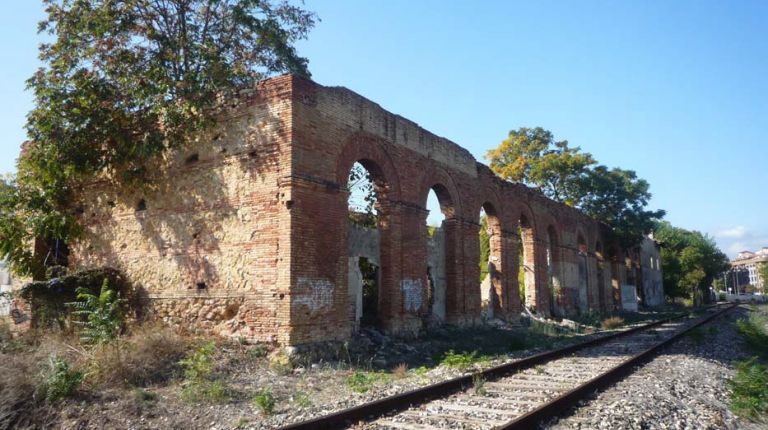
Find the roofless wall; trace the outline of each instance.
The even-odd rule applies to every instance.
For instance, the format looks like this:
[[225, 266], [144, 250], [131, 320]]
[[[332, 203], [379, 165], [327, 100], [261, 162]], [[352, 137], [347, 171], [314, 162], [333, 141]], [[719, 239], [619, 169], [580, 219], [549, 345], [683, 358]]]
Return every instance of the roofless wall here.
[[[571, 314], [591, 309], [609, 310], [620, 306], [619, 289], [632, 265], [605, 236], [604, 226], [573, 209], [550, 200], [534, 189], [501, 180], [460, 146], [434, 134], [345, 88], [325, 87], [308, 80], [288, 75], [261, 82], [255, 90], [244, 92], [225, 110], [216, 127], [181, 152], [167, 156], [157, 168], [157, 178], [142, 189], [123, 189], [105, 181], [82, 190], [81, 220], [86, 227], [85, 240], [74, 247], [70, 263], [75, 269], [109, 264], [124, 270], [136, 285], [146, 289], [152, 313], [170, 323], [289, 345], [348, 338], [360, 324], [360, 296], [357, 263], [361, 257], [375, 264], [376, 322], [390, 332], [416, 332], [428, 322], [470, 324], [482, 319], [485, 296], [494, 317], [514, 319], [522, 309], [518, 281], [524, 279], [526, 304], [544, 314]], [[371, 173], [377, 188], [377, 225], [368, 233], [350, 228], [346, 185], [350, 169], [358, 162]], [[479, 215], [481, 207], [487, 216], [492, 272], [483, 295], [480, 277]], [[439, 235], [428, 241], [426, 200], [430, 190], [436, 190], [445, 219]], [[441, 265], [434, 264], [435, 241], [439, 241]]]

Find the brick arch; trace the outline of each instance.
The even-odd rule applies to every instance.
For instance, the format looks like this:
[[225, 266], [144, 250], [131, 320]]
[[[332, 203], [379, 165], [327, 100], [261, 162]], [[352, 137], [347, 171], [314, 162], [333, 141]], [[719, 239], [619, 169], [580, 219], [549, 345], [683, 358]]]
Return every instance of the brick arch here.
[[423, 203], [425, 207], [429, 192], [434, 189], [437, 196], [443, 213], [447, 219], [453, 219], [459, 217], [462, 213], [462, 206], [461, 197], [459, 193], [452, 177], [440, 167], [434, 166], [428, 167], [423, 177], [419, 190], [419, 202]]
[[385, 148], [388, 143], [380, 139], [363, 134], [354, 134], [346, 143], [337, 160], [336, 171], [336, 182], [340, 187], [345, 188], [351, 168], [355, 162], [359, 162], [372, 174], [374, 182], [383, 181], [386, 186], [386, 200], [399, 200], [401, 195], [399, 174], [392, 159]]

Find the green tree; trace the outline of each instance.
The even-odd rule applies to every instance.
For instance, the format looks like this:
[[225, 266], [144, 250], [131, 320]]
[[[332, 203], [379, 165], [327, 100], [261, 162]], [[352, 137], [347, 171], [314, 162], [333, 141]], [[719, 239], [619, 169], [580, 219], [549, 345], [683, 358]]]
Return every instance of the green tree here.
[[550, 131], [538, 127], [514, 129], [498, 147], [489, 151], [486, 156], [493, 171], [507, 180], [520, 182], [539, 188], [547, 196], [555, 200], [580, 209], [593, 218], [611, 225], [618, 239], [624, 247], [631, 247], [638, 243], [666, 213], [662, 210], [653, 211], [645, 209], [651, 197], [648, 182], [638, 177], [634, 171], [606, 167], [598, 164], [591, 154], [582, 152], [579, 147], [570, 147], [567, 141], [555, 141]]
[[37, 237], [67, 240], [77, 235], [77, 225], [72, 219], [68, 205], [72, 191], [95, 175], [104, 175], [115, 181], [137, 181], [148, 176], [147, 162], [164, 151], [182, 146], [211, 123], [222, 95], [229, 91], [251, 86], [258, 80], [275, 73], [290, 72], [309, 77], [306, 59], [296, 53], [294, 42], [305, 37], [317, 18], [314, 14], [284, 2], [275, 4], [268, 0], [45, 0], [47, 18], [39, 24], [39, 32], [49, 35], [52, 42], [40, 45], [40, 56], [43, 66], [26, 82], [35, 99], [35, 106], [28, 116], [26, 128], [29, 139], [23, 148], [15, 181], [5, 182], [0, 198], [13, 204], [0, 217], [0, 241], [12, 239], [0, 250], [18, 273], [40, 275], [40, 270], [21, 248]]
[[590, 154], [581, 152], [580, 147], [570, 147], [567, 141], [555, 141], [552, 133], [540, 127], [534, 128], [522, 128], [510, 131], [508, 137], [496, 148], [488, 151], [486, 157], [490, 162], [491, 169], [505, 179], [521, 182], [537, 187], [546, 195], [555, 200], [573, 206], [579, 201], [581, 189], [578, 184], [580, 178], [588, 172], [590, 166], [596, 163]]
[[634, 171], [615, 168], [610, 169], [602, 165], [598, 165], [579, 178], [580, 197], [577, 206], [590, 216], [613, 227], [614, 232], [622, 245], [627, 248], [640, 243], [644, 235], [648, 234], [665, 214], [664, 210], [645, 210], [651, 197], [649, 182], [637, 177]]
[[672, 297], [691, 297], [697, 304], [708, 301], [708, 291], [714, 280], [719, 279], [729, 267], [729, 261], [727, 257], [717, 246], [712, 238], [697, 231], [690, 231], [673, 226], [668, 222], [659, 222], [654, 230], [654, 237], [662, 242], [661, 255], [663, 276], [666, 294]]

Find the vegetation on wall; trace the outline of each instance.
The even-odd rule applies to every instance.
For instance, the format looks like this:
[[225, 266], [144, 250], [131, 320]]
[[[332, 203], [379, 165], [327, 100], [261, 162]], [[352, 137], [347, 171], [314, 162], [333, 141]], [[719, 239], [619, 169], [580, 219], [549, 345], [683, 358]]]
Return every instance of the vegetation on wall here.
[[522, 128], [510, 131], [508, 137], [496, 148], [489, 151], [486, 156], [493, 171], [503, 178], [536, 187], [548, 197], [581, 210], [595, 219], [611, 225], [619, 241], [626, 249], [636, 245], [652, 230], [654, 223], [666, 214], [663, 210], [646, 210], [651, 195], [648, 182], [638, 177], [634, 171], [608, 167], [598, 164], [591, 154], [583, 152], [579, 147], [571, 147], [567, 141], [556, 141], [550, 131], [538, 128]]
[[26, 127], [28, 137], [19, 160], [17, 177], [0, 180], [0, 257], [7, 258], [16, 274], [44, 277], [42, 262], [30, 251], [30, 243], [37, 238], [67, 240], [77, 237], [78, 229], [71, 206], [72, 192], [97, 174], [108, 176], [111, 180], [137, 184], [148, 175], [147, 163], [163, 151], [185, 145], [193, 136], [210, 125], [221, 96], [228, 90], [251, 86], [259, 79], [286, 71], [309, 77], [307, 60], [297, 54], [293, 43], [306, 37], [316, 19], [314, 14], [284, 2], [274, 3], [268, 0], [168, 0], [164, 1], [44, 0], [47, 16], [39, 25], [39, 31], [52, 41], [40, 46], [40, 59], [43, 65], [26, 83], [34, 96], [34, 107], [28, 116]]
[[666, 294], [671, 297], [687, 297], [693, 299], [696, 304], [708, 300], [708, 291], [714, 280], [719, 278], [729, 267], [729, 261], [727, 257], [717, 246], [713, 238], [697, 231], [691, 231], [672, 226], [669, 222], [659, 222], [654, 230], [654, 237], [662, 242], [661, 255], [663, 278]]

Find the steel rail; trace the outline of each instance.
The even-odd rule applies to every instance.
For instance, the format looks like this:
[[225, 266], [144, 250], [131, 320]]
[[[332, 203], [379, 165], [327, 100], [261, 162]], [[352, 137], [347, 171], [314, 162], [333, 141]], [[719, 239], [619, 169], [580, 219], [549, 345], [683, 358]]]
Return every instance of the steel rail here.
[[635, 367], [645, 363], [652, 358], [664, 348], [677, 340], [692, 330], [722, 315], [738, 306], [734, 304], [704, 318], [700, 321], [645, 350], [618, 365], [544, 404], [501, 426], [495, 427], [494, 430], [507, 430], [536, 429], [546, 419], [559, 415], [582, 399], [613, 384], [634, 371]]
[[[569, 355], [577, 351], [674, 321], [690, 315], [689, 313], [682, 314], [635, 327], [605, 336], [578, 343], [554, 350], [543, 352], [468, 375], [454, 378], [355, 406], [323, 416], [283, 426], [278, 430], [297, 430], [336, 429], [346, 427], [361, 421], [368, 421], [393, 412], [401, 411], [415, 405], [421, 404], [433, 399], [447, 396], [472, 386], [474, 378], [480, 377], [488, 381], [493, 381], [508, 374], [531, 368], [544, 363]], [[704, 309], [709, 309], [718, 305], [714, 305]]]

